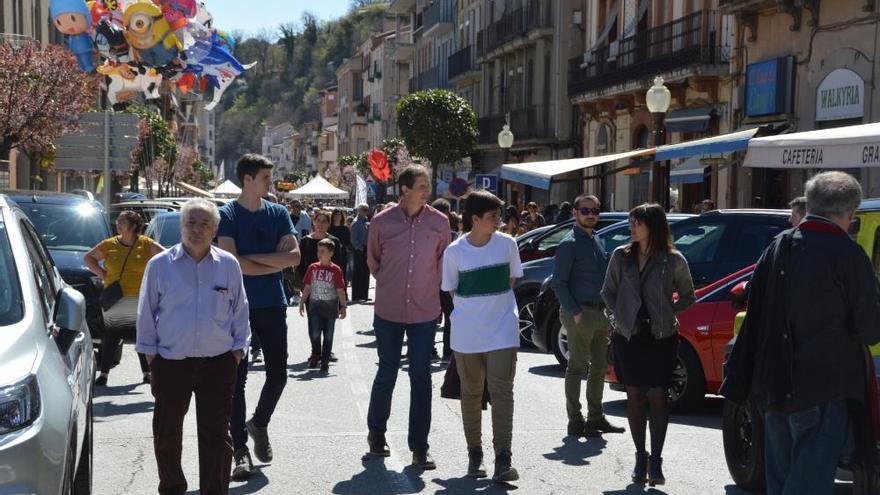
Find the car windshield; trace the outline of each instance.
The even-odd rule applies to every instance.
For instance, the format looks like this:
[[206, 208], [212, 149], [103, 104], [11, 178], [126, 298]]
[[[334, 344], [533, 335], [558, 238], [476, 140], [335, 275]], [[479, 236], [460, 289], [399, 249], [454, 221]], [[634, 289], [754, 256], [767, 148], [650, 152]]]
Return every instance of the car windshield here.
[[165, 247], [170, 247], [179, 243], [181, 239], [180, 222], [180, 213], [170, 213], [168, 214], [161, 214], [154, 219], [147, 230], [147, 235]]
[[0, 326], [5, 326], [10, 325], [19, 321], [23, 318], [23, 299], [16, 270], [11, 248], [8, 237], [5, 224], [0, 221]]
[[88, 251], [110, 235], [104, 218], [100, 211], [88, 203], [82, 202], [73, 205], [38, 203], [21, 203], [21, 207], [33, 224], [47, 248], [51, 249], [77, 251]]

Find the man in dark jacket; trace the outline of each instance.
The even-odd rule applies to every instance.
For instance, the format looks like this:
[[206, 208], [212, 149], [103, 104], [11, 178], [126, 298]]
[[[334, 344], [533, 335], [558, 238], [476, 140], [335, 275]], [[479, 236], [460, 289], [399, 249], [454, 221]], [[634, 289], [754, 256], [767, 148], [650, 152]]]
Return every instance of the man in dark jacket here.
[[[880, 307], [877, 282], [871, 262], [861, 247], [848, 236], [847, 231], [862, 197], [861, 187], [853, 177], [842, 172], [828, 172], [817, 175], [806, 183], [807, 216], [799, 226], [777, 237], [758, 262], [749, 290], [748, 314], [726, 367], [727, 374], [721, 393], [734, 402], [744, 403], [749, 396], [764, 413], [767, 494], [832, 493], [836, 467], [847, 439], [849, 418], [864, 417], [867, 409], [869, 376], [867, 345], [880, 342]], [[873, 438], [870, 432], [857, 436]]]

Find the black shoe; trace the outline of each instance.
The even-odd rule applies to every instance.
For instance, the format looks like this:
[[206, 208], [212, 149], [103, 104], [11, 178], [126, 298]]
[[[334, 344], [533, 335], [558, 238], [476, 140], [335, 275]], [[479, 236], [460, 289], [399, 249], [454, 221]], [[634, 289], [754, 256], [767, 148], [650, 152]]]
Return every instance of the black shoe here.
[[438, 362], [442, 359], [441, 358], [436, 349], [432, 349], [431, 361], [434, 362]]
[[151, 376], [150, 372], [147, 372], [143, 374], [143, 381], [142, 379], [143, 384], [150, 384], [151, 382]]
[[320, 371], [325, 373], [329, 371], [329, 367], [330, 359], [328, 359], [322, 358], [320, 362]]
[[332, 362], [338, 362], [338, 358], [336, 357], [334, 353], [331, 352], [330, 354], [329, 361]]
[[273, 454], [271, 445], [268, 438], [267, 427], [260, 427], [256, 425], [255, 426], [253, 418], [245, 423], [247, 431], [254, 443], [255, 455], [260, 462], [267, 463], [273, 461]]
[[390, 456], [390, 450], [387, 445], [384, 433], [369, 432], [368, 436], [369, 454], [375, 456], [382, 457], [386, 457]]
[[256, 363], [260, 363], [263, 362], [263, 358], [261, 350], [257, 349], [252, 351], [252, 362]]
[[582, 437], [600, 437], [600, 432], [587, 426], [583, 419], [575, 419], [573, 420], [569, 420], [567, 430], [569, 436]]
[[108, 376], [104, 375], [100, 375], [95, 381], [95, 386], [107, 386]]
[[485, 478], [487, 475], [483, 462], [483, 452], [481, 447], [473, 447], [468, 449], [468, 456], [469, 460], [467, 476], [473, 478]]
[[319, 368], [319, 363], [320, 359], [318, 355], [317, 354], [313, 354], [308, 358], [307, 367], [310, 369], [315, 369]]
[[420, 469], [427, 470], [431, 470], [436, 469], [436, 465], [431, 455], [425, 450], [418, 450], [413, 452], [412, 465]]
[[239, 481], [243, 481], [249, 478], [253, 474], [254, 470], [253, 463], [249, 451], [245, 448], [234, 453], [234, 466], [231, 477], [234, 480]]
[[590, 420], [586, 421], [586, 428], [590, 429], [595, 430], [602, 433], [623, 433], [626, 431], [624, 427], [615, 426], [608, 422], [608, 421], [604, 416], [599, 419], [595, 420]]
[[519, 476], [517, 470], [511, 466], [511, 451], [503, 451], [496, 452], [495, 461], [495, 470], [492, 481], [506, 483], [518, 480]]
[[649, 459], [648, 468], [648, 483], [651, 487], [665, 484], [665, 478], [662, 471], [662, 459], [663, 458], [651, 455]]
[[645, 483], [647, 480], [647, 473], [649, 454], [646, 452], [636, 452], [636, 462], [631, 477], [633, 483]]

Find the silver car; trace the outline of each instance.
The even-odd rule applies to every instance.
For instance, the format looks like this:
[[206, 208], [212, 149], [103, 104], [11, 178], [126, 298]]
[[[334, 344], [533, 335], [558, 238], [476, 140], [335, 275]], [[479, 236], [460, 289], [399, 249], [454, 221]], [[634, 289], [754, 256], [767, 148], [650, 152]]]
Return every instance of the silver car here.
[[33, 226], [19, 207], [5, 196], [0, 195], [0, 341], [0, 494], [91, 494], [92, 479], [92, 397], [95, 368], [90, 335], [86, 324], [84, 296], [64, 283]]

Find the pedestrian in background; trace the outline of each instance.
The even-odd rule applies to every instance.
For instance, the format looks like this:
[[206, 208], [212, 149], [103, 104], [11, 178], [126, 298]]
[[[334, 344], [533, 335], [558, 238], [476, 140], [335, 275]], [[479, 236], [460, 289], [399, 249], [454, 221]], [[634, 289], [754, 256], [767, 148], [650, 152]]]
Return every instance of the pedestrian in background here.
[[300, 240], [311, 232], [314, 228], [312, 224], [310, 215], [305, 211], [303, 209], [302, 201], [295, 199], [291, 201], [289, 214], [295, 231], [295, 235], [299, 241]]
[[356, 208], [357, 217], [351, 227], [351, 240], [354, 253], [354, 267], [352, 281], [352, 302], [361, 302], [369, 300], [369, 289], [370, 277], [369, 268], [367, 264], [367, 245], [369, 226], [368, 216], [369, 214], [369, 206], [365, 204], [361, 204]]
[[304, 317], [308, 307], [308, 328], [312, 351], [308, 364], [309, 368], [318, 368], [324, 372], [328, 371], [332, 349], [336, 318], [345, 319], [347, 303], [344, 278], [340, 267], [331, 261], [336, 245], [329, 237], [318, 241], [317, 251], [318, 261], [309, 265], [304, 277], [304, 286], [302, 300], [299, 306], [299, 314]]
[[789, 222], [792, 227], [797, 227], [806, 216], [807, 200], [805, 196], [800, 196], [789, 202], [789, 206], [791, 209], [791, 214], [789, 218]]
[[523, 232], [527, 232], [536, 228], [544, 226], [546, 223], [545, 219], [538, 211], [538, 205], [534, 202], [529, 202], [526, 211], [522, 213], [521, 223]]
[[[110, 370], [114, 366], [118, 349], [122, 344], [124, 332], [134, 332], [137, 318], [138, 297], [144, 273], [149, 260], [163, 251], [163, 247], [147, 236], [139, 235], [143, 229], [143, 219], [137, 212], [126, 210], [120, 213], [116, 220], [117, 235], [104, 240], [84, 255], [84, 263], [92, 273], [101, 278], [104, 287], [109, 293], [102, 298], [104, 328], [100, 353], [100, 374], [95, 381], [96, 386], [106, 386]], [[144, 383], [150, 383], [151, 377], [147, 361], [143, 353], [138, 353]], [[107, 307], [110, 287], [118, 284], [117, 294], [122, 296]]]
[[158, 468], [160, 494], [185, 495], [188, 485], [181, 466], [184, 418], [189, 408], [191, 397], [195, 393], [199, 464], [199, 493], [206, 495], [224, 495], [228, 493], [232, 449], [229, 426], [238, 363], [242, 362], [250, 334], [247, 300], [240, 267], [234, 256], [210, 245], [217, 232], [220, 216], [215, 204], [203, 199], [186, 201], [181, 210], [181, 243], [154, 257], [147, 265], [139, 301], [137, 325], [137, 350], [145, 354], [153, 373], [151, 388], [155, 401], [153, 416], [154, 451]]
[[255, 454], [260, 462], [272, 462], [273, 454], [267, 431], [271, 417], [286, 385], [287, 377], [287, 331], [286, 314], [288, 303], [282, 283], [282, 269], [298, 265], [300, 253], [290, 215], [282, 206], [263, 200], [271, 185], [273, 164], [268, 158], [257, 154], [246, 154], [238, 161], [236, 173], [243, 189], [239, 197], [220, 208], [221, 218], [218, 233], [219, 247], [235, 256], [241, 266], [249, 307], [249, 319], [252, 332], [259, 338], [265, 362], [266, 379], [251, 420], [246, 421], [245, 389], [248, 370], [248, 359], [242, 359], [238, 367], [236, 389], [230, 426], [235, 449], [232, 479], [245, 480], [255, 471], [247, 444], [248, 434], [253, 438]]
[[377, 284], [374, 322], [379, 364], [372, 388], [367, 421], [369, 430], [368, 441], [371, 456], [390, 456], [385, 437], [388, 420], [390, 416], [394, 388], [399, 370], [404, 334], [407, 338], [409, 352], [410, 402], [408, 446], [413, 453], [412, 464], [419, 469], [435, 469], [436, 465], [429, 453], [428, 437], [431, 421], [431, 384], [430, 361], [436, 328], [436, 321], [441, 312], [437, 289], [441, 282], [443, 252], [450, 242], [448, 217], [426, 204], [431, 192], [430, 174], [425, 167], [409, 166], [398, 175], [399, 204], [393, 204], [375, 216], [370, 226], [368, 242], [368, 264]]
[[522, 233], [521, 218], [515, 206], [511, 205], [505, 210], [504, 223], [501, 227], [502, 232], [515, 237]]
[[[693, 284], [687, 262], [683, 255], [673, 248], [669, 226], [662, 206], [655, 204], [643, 204], [632, 209], [629, 214], [631, 242], [614, 250], [611, 258], [601, 293], [612, 321], [612, 348], [617, 376], [626, 387], [627, 399], [627, 414], [631, 435], [636, 448], [636, 461], [632, 476], [633, 483], [648, 483], [652, 486], [665, 484], [662, 468], [662, 455], [669, 419], [669, 405], [668, 392], [677, 358], [679, 324], [676, 315], [691, 306], [695, 300]], [[646, 424], [650, 423], [651, 445], [650, 455], [646, 450]], [[678, 293], [678, 300], [673, 300], [673, 293]], [[650, 422], [645, 412], [650, 411]]]
[[866, 346], [880, 342], [880, 308], [876, 275], [866, 252], [846, 234], [863, 196], [857, 179], [843, 172], [824, 172], [806, 182], [806, 217], [797, 227], [778, 236], [762, 254], [749, 285], [748, 311], [727, 364], [721, 394], [740, 405], [750, 399], [763, 412], [766, 483], [768, 494], [834, 493], [836, 467], [850, 437], [855, 444], [855, 452], [851, 457], [852, 463], [876, 474], [876, 446], [871, 425], [871, 409], [876, 406], [876, 381]]
[[463, 218], [467, 235], [460, 237], [446, 249], [443, 259], [443, 278], [442, 289], [452, 294], [455, 308], [452, 313], [452, 347], [461, 384], [461, 411], [469, 458], [467, 475], [476, 478], [485, 477], [481, 436], [482, 402], [486, 382], [491, 399], [493, 439], [495, 458], [494, 482], [510, 482], [519, 479], [518, 471], [512, 467], [512, 444], [514, 401], [513, 387], [519, 343], [519, 317], [512, 287], [515, 279], [524, 276], [516, 241], [510, 236], [499, 232], [502, 202], [488, 191], [473, 191], [466, 200]]
[[573, 212], [572, 204], [567, 201], [561, 203], [559, 211], [554, 221], [555, 225], [566, 221], [572, 218], [572, 210]]
[[[603, 413], [602, 402], [605, 375], [607, 368], [608, 336], [608, 321], [604, 315], [605, 307], [600, 293], [603, 285], [608, 264], [603, 243], [595, 234], [600, 214], [600, 204], [597, 196], [583, 195], [575, 199], [575, 223], [572, 229], [572, 235], [565, 238], [556, 249], [551, 285], [560, 303], [559, 319], [567, 331], [569, 355], [565, 378], [566, 407], [568, 419], [567, 432], [573, 436], [599, 436], [601, 432], [624, 433], [625, 429], [610, 424]], [[582, 414], [580, 395], [582, 378], [587, 373], [586, 397], [588, 409], [586, 420]]]
[[351, 248], [351, 232], [349, 228], [345, 223], [345, 215], [343, 209], [339, 208], [334, 208], [331, 212], [331, 219], [328, 233], [339, 241], [340, 246], [339, 253], [335, 253], [337, 259], [341, 264], [337, 265], [342, 269], [345, 280], [346, 291], [350, 279], [347, 270], [348, 264], [350, 257], [349, 252]]

